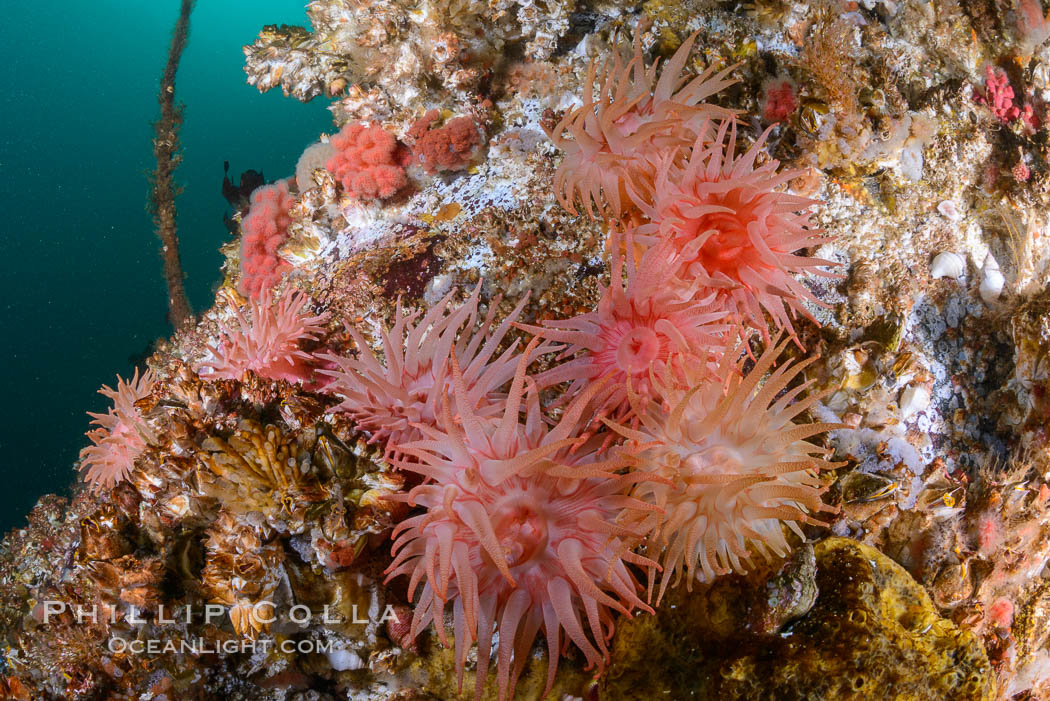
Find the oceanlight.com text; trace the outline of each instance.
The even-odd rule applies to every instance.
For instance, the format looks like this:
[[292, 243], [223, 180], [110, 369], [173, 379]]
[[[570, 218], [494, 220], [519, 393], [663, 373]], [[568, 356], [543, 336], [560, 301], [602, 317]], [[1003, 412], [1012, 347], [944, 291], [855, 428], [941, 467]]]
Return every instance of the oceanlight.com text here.
[[198, 655], [210, 653], [215, 654], [260, 653], [267, 654], [274, 651], [286, 654], [326, 653], [335, 650], [334, 641], [283, 639], [279, 641], [271, 639], [207, 640], [201, 638], [181, 640], [141, 639], [127, 640], [120, 638], [111, 638], [106, 645], [112, 654], [154, 655], [180, 653]]

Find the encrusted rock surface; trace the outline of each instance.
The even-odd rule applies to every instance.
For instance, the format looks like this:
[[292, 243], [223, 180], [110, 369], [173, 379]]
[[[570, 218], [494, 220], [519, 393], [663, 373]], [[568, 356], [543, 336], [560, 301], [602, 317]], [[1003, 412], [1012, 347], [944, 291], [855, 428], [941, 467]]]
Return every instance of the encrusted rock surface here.
[[639, 617], [624, 624], [617, 636], [610, 669], [599, 683], [601, 697], [629, 700], [665, 697], [679, 699], [862, 699], [866, 698], [993, 699], [993, 678], [990, 664], [978, 637], [939, 616], [928, 594], [900, 566], [873, 548], [848, 539], [831, 537], [815, 544], [815, 566], [805, 587], [816, 587], [816, 597], [808, 611], [774, 628], [754, 625], [754, 611], [763, 607], [770, 596], [783, 596], [782, 588], [793, 589], [780, 573], [763, 582], [761, 578], [727, 577], [691, 592], [676, 589], [663, 603], [655, 617]]

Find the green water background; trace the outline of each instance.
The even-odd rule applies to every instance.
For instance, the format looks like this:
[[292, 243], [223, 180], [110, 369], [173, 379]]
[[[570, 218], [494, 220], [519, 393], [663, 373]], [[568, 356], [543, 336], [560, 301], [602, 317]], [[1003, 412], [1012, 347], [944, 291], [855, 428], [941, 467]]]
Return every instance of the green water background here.
[[[158, 113], [157, 91], [179, 5], [178, 0], [62, 0], [46, 3], [5, 3], [0, 32], [0, 179], [2, 273], [0, 280], [0, 401], [0, 533], [20, 524], [41, 493], [67, 493], [74, 479], [73, 467], [90, 422], [84, 411], [105, 411], [109, 403], [95, 390], [133, 372], [133, 362], [156, 338], [169, 335], [159, 245], [146, 207], [152, 158], [152, 122]], [[181, 134], [184, 160], [175, 176], [184, 189], [177, 202], [182, 257], [189, 296], [197, 312], [209, 306], [220, 277], [219, 246], [230, 239], [221, 220], [227, 205], [221, 194], [224, 159], [231, 162], [231, 176], [249, 168], [261, 169], [269, 180], [290, 175], [303, 148], [332, 125], [325, 99], [303, 105], [275, 90], [263, 96], [244, 82], [242, 45], [250, 43], [264, 24], [306, 24], [303, 0], [198, 0], [191, 21], [191, 34], [177, 77], [177, 98], [187, 106]]]

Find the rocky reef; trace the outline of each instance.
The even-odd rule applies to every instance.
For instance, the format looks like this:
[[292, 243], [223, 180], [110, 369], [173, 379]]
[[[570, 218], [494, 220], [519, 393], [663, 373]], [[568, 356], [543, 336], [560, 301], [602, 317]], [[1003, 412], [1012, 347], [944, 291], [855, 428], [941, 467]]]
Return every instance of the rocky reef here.
[[663, 604], [656, 616], [635, 618], [618, 632], [609, 670], [599, 683], [601, 698], [644, 699], [656, 694], [672, 698], [752, 699], [758, 697], [805, 699], [861, 698], [994, 699], [992, 669], [978, 637], [940, 616], [927, 593], [903, 568], [878, 551], [850, 539], [833, 537], [800, 547], [780, 572], [770, 574], [763, 583], [729, 575], [693, 592], [677, 589]]
[[72, 499], [47, 496], [0, 545], [0, 696], [17, 699], [695, 699], [1050, 699], [1050, 539], [1048, 221], [1050, 198], [1050, 24], [1039, 2], [680, 2], [312, 0], [308, 27], [267, 26], [244, 52], [248, 84], [302, 100], [329, 99], [333, 122], [282, 180], [260, 187], [237, 216], [215, 305], [160, 347], [140, 374], [104, 390], [114, 408], [93, 418]]

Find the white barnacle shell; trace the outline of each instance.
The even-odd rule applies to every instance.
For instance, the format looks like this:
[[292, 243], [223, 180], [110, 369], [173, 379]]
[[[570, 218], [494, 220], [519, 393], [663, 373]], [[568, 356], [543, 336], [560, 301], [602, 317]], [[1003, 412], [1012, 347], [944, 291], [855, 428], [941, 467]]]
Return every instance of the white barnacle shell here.
[[946, 277], [954, 279], [961, 277], [965, 270], [966, 266], [965, 259], [961, 256], [952, 252], [941, 252], [932, 260], [930, 271], [933, 278], [937, 278]]
[[190, 511], [191, 503], [189, 497], [180, 493], [166, 501], [161, 507], [169, 514], [179, 518], [186, 515]]
[[989, 251], [986, 257], [982, 269], [982, 273], [979, 291], [981, 297], [984, 302], [990, 304], [998, 299], [1002, 291], [1005, 281], [999, 265]]
[[902, 419], [908, 419], [917, 412], [925, 410], [929, 405], [931, 397], [929, 389], [923, 385], [915, 385], [913, 384], [906, 387], [903, 391], [899, 401], [899, 405]]
[[962, 217], [954, 200], [948, 199], [941, 202], [937, 205], [937, 211], [943, 216], [951, 221], [959, 221]]

